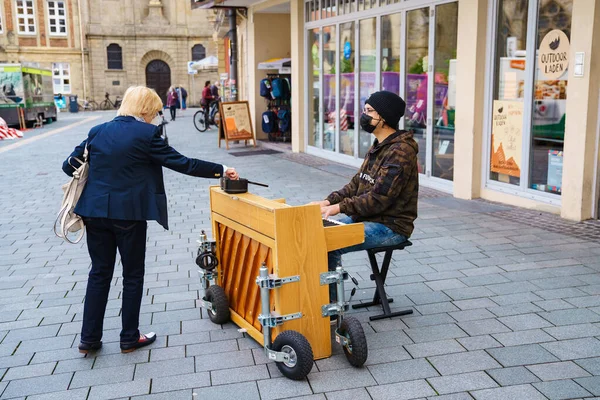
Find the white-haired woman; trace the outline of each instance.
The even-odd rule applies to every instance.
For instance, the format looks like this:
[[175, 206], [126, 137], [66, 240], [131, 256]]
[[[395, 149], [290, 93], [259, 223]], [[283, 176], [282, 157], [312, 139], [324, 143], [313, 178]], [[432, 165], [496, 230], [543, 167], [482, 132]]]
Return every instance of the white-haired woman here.
[[120, 335], [121, 352], [129, 352], [155, 342], [155, 333], [141, 334], [138, 329], [143, 286], [147, 220], [155, 220], [168, 230], [167, 204], [162, 172], [162, 166], [195, 177], [216, 178], [226, 176], [232, 179], [239, 179], [236, 170], [220, 164], [185, 157], [164, 142], [157, 125], [152, 124], [162, 107], [162, 101], [154, 90], [141, 86], [129, 88], [126, 92], [116, 118], [109, 122], [93, 127], [86, 138], [71, 154], [63, 164], [63, 171], [71, 176], [74, 171], [68, 160], [77, 165], [73, 158], [81, 158], [87, 145], [89, 157], [89, 174], [87, 183], [74, 211], [83, 218], [87, 229], [87, 244], [92, 263], [87, 285], [79, 350], [83, 353], [100, 349], [102, 345], [103, 320], [115, 263], [117, 249], [120, 254], [123, 268], [122, 329]]

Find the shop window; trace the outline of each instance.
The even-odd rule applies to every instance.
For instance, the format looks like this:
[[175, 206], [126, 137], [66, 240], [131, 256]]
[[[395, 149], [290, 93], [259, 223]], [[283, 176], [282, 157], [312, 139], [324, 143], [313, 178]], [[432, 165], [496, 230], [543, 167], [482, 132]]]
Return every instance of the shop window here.
[[107, 47], [107, 51], [108, 69], [114, 69], [121, 70], [123, 69], [122, 54], [122, 47], [117, 44], [113, 43]]
[[355, 49], [356, 45], [355, 40], [355, 26], [354, 22], [348, 22], [340, 25], [339, 61], [340, 67], [340, 91], [339, 95], [340, 101], [340, 106], [339, 113], [333, 117], [339, 120], [339, 141], [338, 148], [340, 153], [352, 156], [354, 155], [355, 123], [354, 125], [355, 103], [354, 89], [355, 85]]
[[64, 1], [48, 1], [48, 18], [50, 33], [50, 35], [55, 36], [67, 36], [66, 13], [66, 6]]
[[323, 149], [333, 151], [335, 150], [335, 143], [337, 106], [336, 102], [337, 98], [336, 89], [336, 59], [337, 49], [336, 26], [332, 25], [323, 28], [323, 40], [322, 59], [323, 77], [323, 115], [324, 121], [323, 144]]
[[34, 4], [33, 0], [16, 0], [17, 17], [18, 33], [21, 34], [36, 34], [36, 26], [35, 17]]
[[192, 61], [198, 61], [204, 59], [206, 56], [206, 51], [205, 47], [201, 44], [197, 44], [192, 47]]
[[312, 105], [308, 108], [313, 112], [309, 112], [309, 134], [308, 141], [310, 146], [319, 146], [321, 139], [322, 126], [320, 112], [319, 114], [320, 104], [321, 83], [320, 78], [321, 65], [320, 38], [320, 28], [316, 28], [308, 31], [308, 42], [311, 46], [311, 57], [309, 60], [308, 90], [309, 90], [308, 98]]
[[454, 159], [454, 141], [455, 131], [454, 127], [456, 100], [456, 90], [455, 81], [457, 64], [456, 60], [458, 9], [458, 2], [453, 2], [435, 7], [435, 23], [434, 78], [434, 95], [432, 155], [432, 176], [448, 180], [453, 180]]
[[[535, 0], [536, 15], [528, 15], [530, 1], [498, 0], [494, 65], [493, 98], [491, 110], [490, 145], [490, 180], [511, 184], [523, 190], [530, 189], [557, 194], [561, 194], [563, 149], [566, 117], [566, 92], [568, 80], [568, 63], [572, 8], [573, 0]], [[533, 35], [534, 49], [527, 48], [527, 41]], [[533, 63], [534, 68], [527, 68], [527, 62]]]
[[565, 133], [566, 110], [568, 75], [568, 64], [572, 9], [573, 0], [554, 0], [552, 1], [540, 1], [537, 19], [536, 50], [534, 84], [533, 89], [532, 122], [530, 149], [529, 188], [557, 194], [561, 194], [562, 180], [563, 152]]
[[67, 63], [52, 63], [53, 77], [53, 89], [55, 94], [71, 94], [70, 73], [70, 65]]
[[[362, 114], [366, 99], [376, 90], [376, 65], [377, 61], [376, 22], [375, 18], [361, 20], [359, 25], [360, 47], [360, 57], [359, 92], [360, 96], [359, 105], [359, 110]], [[372, 135], [360, 129], [359, 144], [359, 158], [364, 158], [372, 143]]]
[[[401, 47], [400, 43], [401, 33], [401, 13], [381, 16], [381, 82], [382, 90], [387, 90], [402, 96], [400, 93], [400, 79]], [[362, 48], [362, 32], [361, 34], [361, 50]]]
[[405, 93], [406, 109], [404, 119], [404, 125], [407, 130], [413, 131], [415, 140], [419, 143], [418, 164], [419, 173], [426, 173], [427, 125], [428, 71], [429, 39], [429, 7], [413, 10], [406, 12], [406, 45], [405, 68], [406, 72], [405, 85]]

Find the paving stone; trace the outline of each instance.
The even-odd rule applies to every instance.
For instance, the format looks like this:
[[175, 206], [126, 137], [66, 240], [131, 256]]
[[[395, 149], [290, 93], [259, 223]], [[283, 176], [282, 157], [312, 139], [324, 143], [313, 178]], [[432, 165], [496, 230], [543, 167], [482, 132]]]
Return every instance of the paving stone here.
[[536, 302], [534, 302], [535, 305], [541, 308], [545, 311], [552, 311], [559, 310], [575, 308], [572, 304], [565, 301], [561, 299], [555, 299], [553, 300], [547, 300]]
[[532, 374], [529, 370], [522, 366], [518, 366], [516, 367], [512, 367], [497, 369], [489, 370], [485, 371], [497, 382], [502, 386], [509, 386], [525, 384], [529, 383], [538, 382], [539, 378]]
[[240, 367], [255, 365], [254, 359], [250, 350], [245, 350], [243, 351], [239, 351], [222, 353], [196, 356], [195, 358], [196, 372], [209, 371]]
[[447, 314], [431, 314], [433, 315], [422, 316], [406, 317], [402, 320], [409, 328], [413, 328], [427, 326], [446, 324], [456, 322], [453, 318]]
[[117, 383], [93, 386], [88, 397], [88, 400], [106, 400], [127, 397], [150, 393], [150, 379], [146, 380], [139, 380]]
[[308, 379], [311, 387], [314, 393], [318, 393], [356, 388], [375, 385], [377, 384], [367, 369], [362, 369], [350, 368], [335, 371], [317, 372], [313, 370], [308, 376]]
[[96, 385], [100, 385], [107, 382], [117, 383], [120, 382], [125, 382], [133, 380], [134, 370], [134, 365], [124, 366], [94, 369], [87, 371], [77, 371], [73, 377], [73, 380], [70, 385], [70, 388], [77, 388]]
[[131, 397], [131, 399], [138, 400], [187, 400], [196, 398], [194, 395], [192, 390], [189, 389], [185, 390], [173, 391], [139, 396]]
[[286, 399], [292, 397], [312, 394], [311, 388], [306, 380], [295, 381], [285, 378], [275, 378], [277, 379], [261, 380], [257, 382], [261, 399], [266, 400]]
[[494, 334], [492, 335], [498, 342], [502, 343], [505, 347], [529, 344], [540, 343], [554, 341], [554, 338], [543, 331], [539, 329], [532, 329], [534, 330], [529, 330], [513, 332], [501, 333]]
[[150, 362], [168, 360], [178, 358], [182, 358], [186, 357], [186, 351], [185, 346], [177, 346], [173, 347], [154, 349], [150, 349]]
[[[123, 354], [119, 351], [115, 354], [98, 354], [96, 360], [94, 364], [94, 368], [100, 368], [113, 367], [125, 365], [130, 365], [134, 364], [145, 363], [149, 361], [149, 354], [150, 350], [146, 349], [139, 349], [132, 353]], [[104, 353], [104, 346], [103, 348], [103, 353]]]
[[326, 394], [326, 400], [346, 400], [350, 399], [355, 400], [370, 400], [372, 399], [368, 392], [366, 388], [359, 388], [361, 389], [340, 390], [342, 391], [328, 392]]
[[459, 323], [458, 324], [459, 327], [466, 332], [471, 336], [490, 334], [509, 331], [511, 330], [496, 319], [484, 319], [486, 320], [467, 321]]
[[424, 380], [419, 380], [415, 381], [411, 381], [370, 387], [366, 388], [373, 400], [404, 400], [413, 399], [430, 396], [436, 394], [429, 384]]
[[486, 287], [467, 287], [469, 288], [452, 289], [444, 290], [444, 293], [449, 296], [453, 300], [457, 301], [459, 300], [463, 300], [489, 297], [495, 294]]
[[211, 384], [211, 378], [209, 372], [202, 372], [200, 373], [193, 373], [177, 375], [173, 376], [173, 375], [154, 378], [152, 380], [152, 388], [151, 386], [152, 393], [166, 392], [175, 391], [183, 389], [191, 389], [199, 387], [210, 386]]
[[589, 337], [600, 336], [600, 327], [592, 324], [579, 324], [575, 325], [570, 325], [555, 327], [546, 328], [543, 330], [558, 340], [573, 339]]
[[591, 394], [572, 380], [557, 380], [559, 381], [543, 382], [532, 383], [536, 389], [552, 400], [574, 399], [578, 397], [587, 397]]
[[497, 384], [488, 375], [483, 372], [472, 372], [470, 373], [429, 378], [428, 381], [431, 384], [438, 394], [445, 394], [477, 390], [481, 389], [497, 387]]
[[514, 304], [505, 306], [495, 307], [488, 308], [488, 310], [494, 314], [499, 317], [503, 317], [507, 316], [524, 314], [543, 311], [541, 308], [532, 303], [522, 303], [518, 304]]
[[600, 357], [595, 357], [593, 358], [588, 358], [575, 360], [575, 364], [576, 363], [587, 371], [593, 375], [600, 375]]
[[600, 395], [600, 377], [598, 376], [594, 376], [592, 377], [588, 377], [575, 379], [575, 383], [576, 382], [583, 387], [588, 391], [593, 394], [593, 395], [598, 396]]
[[468, 336], [467, 333], [454, 324], [449, 324], [447, 325], [442, 325], [419, 328], [412, 328], [405, 331], [406, 334], [416, 343], [420, 343], [448, 339], [453, 339]]
[[25, 354], [21, 355], [18, 355], [6, 357], [0, 357], [0, 368], [7, 368], [23, 366], [28, 365], [32, 359], [32, 354]]
[[526, 345], [488, 349], [487, 352], [501, 364], [505, 367], [543, 363], [558, 361], [556, 357], [541, 346], [537, 344]]
[[458, 307], [456, 307], [453, 303], [449, 302], [444, 302], [442, 303], [436, 303], [423, 305], [415, 306], [415, 308], [420, 314], [425, 315], [441, 313], [448, 313], [452, 312], [459, 311]]
[[490, 335], [483, 335], [481, 336], [477, 336], [461, 338], [457, 339], [460, 344], [465, 348], [470, 351], [474, 350], [478, 350], [492, 348], [497, 347], [501, 347], [503, 346]]
[[55, 374], [62, 373], [80, 371], [90, 370], [94, 364], [95, 359], [91, 357], [81, 357], [81, 358], [65, 360], [59, 361], [53, 373]]
[[548, 312], [543, 312], [538, 315], [557, 326], [562, 325], [569, 325], [600, 322], [600, 315], [593, 312], [587, 309], [574, 309], [570, 310], [559, 310]]
[[530, 385], [520, 385], [518, 386], [514, 386], [491, 389], [480, 390], [472, 392], [472, 394], [476, 400], [504, 400], [508, 399], [531, 400], [546, 400], [546, 397]]
[[439, 376], [439, 375], [425, 359], [417, 359], [413, 360], [401, 361], [393, 363], [382, 364], [370, 366], [368, 368], [378, 384], [384, 384], [421, 379], [430, 377]]
[[552, 363], [533, 365], [527, 367], [528, 369], [543, 381], [547, 381], [578, 378], [590, 376], [591, 375], [573, 362], [558, 362], [556, 363]]
[[[369, 349], [379, 349], [389, 347], [394, 347], [401, 346], [404, 344], [412, 343], [412, 340], [405, 333], [396, 331], [389, 331], [387, 332], [379, 332], [371, 334], [366, 334], [366, 337]], [[431, 327], [425, 327], [423, 328], [417, 328], [411, 329], [406, 331], [406, 333], [417, 330], [424, 330], [433, 328]]]
[[515, 304], [526, 303], [543, 300], [544, 298], [537, 295], [531, 292], [523, 292], [519, 293], [509, 294], [491, 297], [490, 299], [496, 303], [500, 306], [515, 305]]
[[190, 345], [186, 345], [186, 353], [187, 357], [194, 356], [234, 351], [238, 350], [238, 345], [237, 340], [228, 340], [222, 341], [205, 343]]
[[222, 400], [229, 400], [238, 398], [242, 393], [245, 400], [261, 400], [256, 382], [246, 382], [244, 383], [197, 388], [192, 391], [198, 395], [193, 397], [199, 399]]
[[[414, 344], [409, 344], [404, 346], [413, 358], [419, 358], [453, 353], [464, 352], [465, 348], [459, 344], [456, 340], [441, 340], [443, 341], [438, 341]], [[369, 353], [369, 358], [372, 356]]]
[[244, 334], [242, 333], [237, 329], [226, 329], [210, 331], [210, 340], [211, 342], [227, 340], [236, 339], [244, 337]]
[[29, 396], [26, 398], [29, 400], [86, 400], [89, 394], [90, 388], [81, 388], [72, 390], [56, 392], [37, 395]]
[[184, 374], [196, 372], [194, 370], [194, 358], [185, 358], [183, 359], [177, 359], [161, 361], [156, 361], [151, 363], [137, 364], [135, 371], [135, 379], [137, 380]]
[[227, 370], [212, 371], [210, 374], [210, 383], [213, 385], [218, 385], [235, 383], [265, 379], [269, 379], [269, 373], [266, 365], [257, 365], [255, 366], [244, 367], [238, 368], [234, 368]]
[[427, 400], [473, 400], [473, 397], [469, 394], [465, 392], [461, 393], [457, 393], [445, 395], [430, 397], [427, 398]]
[[479, 371], [501, 367], [501, 365], [492, 358], [485, 352], [481, 350], [460, 353], [429, 357], [428, 358], [429, 362], [443, 375], [459, 374], [469, 372]]
[[524, 314], [512, 316], [502, 317], [498, 318], [499, 321], [514, 331], [523, 330], [527, 330], [539, 328], [543, 328], [552, 326], [552, 324], [537, 315], [538, 314]]
[[468, 310], [450, 313], [450, 316], [459, 322], [487, 319], [496, 317], [486, 309], [471, 309], [473, 310]]
[[16, 354], [21, 354], [32, 353], [40, 351], [45, 351], [59, 349], [67, 349], [71, 347], [73, 343], [74, 336], [69, 335], [67, 336], [61, 336], [48, 338], [44, 338], [37, 340], [28, 340], [21, 342], [17, 351]]
[[542, 344], [544, 348], [557, 357], [562, 360], [570, 360], [589, 357], [596, 357], [600, 356], [600, 341], [594, 338], [585, 338], [581, 339], [574, 339]]
[[9, 368], [8, 372], [4, 376], [2, 379], [5, 381], [9, 381], [19, 379], [28, 378], [47, 375], [51, 375], [57, 363], [55, 362], [49, 362], [51, 363], [29, 365], [27, 366], [15, 367]]
[[168, 335], [168, 346], [177, 346], [191, 344], [206, 343], [210, 341], [210, 334], [210, 331], [200, 332], [189, 333], [178, 335]]
[[2, 394], [2, 398], [8, 399], [13, 397], [26, 396], [67, 390], [72, 376], [71, 372], [66, 374], [62, 374], [16, 380], [8, 382], [8, 385]]

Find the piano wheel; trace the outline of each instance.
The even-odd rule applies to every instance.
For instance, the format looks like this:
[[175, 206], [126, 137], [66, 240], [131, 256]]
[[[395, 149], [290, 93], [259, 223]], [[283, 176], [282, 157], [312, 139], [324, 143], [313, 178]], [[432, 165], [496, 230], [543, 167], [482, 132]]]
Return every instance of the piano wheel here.
[[271, 349], [278, 352], [288, 353], [290, 357], [289, 362], [277, 362], [276, 365], [283, 375], [290, 379], [297, 380], [303, 380], [311, 371], [314, 361], [313, 352], [309, 342], [303, 335], [295, 331], [282, 331], [276, 338], [272, 345]]
[[211, 302], [213, 310], [208, 310], [208, 315], [211, 321], [216, 324], [223, 324], [229, 321], [230, 317], [230, 312], [229, 307], [228, 300], [224, 291], [220, 286], [216, 285], [212, 285], [206, 290], [205, 295], [205, 301]]
[[355, 317], [343, 318], [340, 328], [338, 330], [339, 334], [349, 339], [350, 343], [346, 346], [343, 347], [344, 352], [350, 364], [356, 367], [361, 367], [366, 362], [368, 355], [367, 341], [361, 324]]

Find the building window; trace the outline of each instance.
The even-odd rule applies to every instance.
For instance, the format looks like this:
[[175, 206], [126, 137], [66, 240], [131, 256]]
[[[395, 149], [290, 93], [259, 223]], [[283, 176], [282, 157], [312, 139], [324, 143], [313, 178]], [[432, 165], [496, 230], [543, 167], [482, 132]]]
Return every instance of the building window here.
[[[490, 123], [490, 147], [489, 180], [503, 182], [521, 190], [532, 190], [560, 195], [562, 184], [563, 151], [565, 132], [569, 48], [573, 0], [554, 0], [549, 2], [540, 0], [521, 1], [516, 9], [512, 0], [497, 0], [498, 14], [495, 45], [493, 92]], [[529, 13], [532, 2], [536, 13]]]
[[62, 36], [66, 36], [67, 32], [66, 23], [66, 6], [64, 1], [48, 1], [48, 15], [49, 21], [50, 35]]
[[123, 69], [122, 54], [122, 47], [117, 44], [113, 44], [108, 45], [107, 49], [108, 69], [114, 69], [121, 70]]
[[18, 34], [36, 34], [35, 16], [34, 9], [34, 4], [33, 0], [16, 0], [17, 12], [17, 16]]
[[206, 56], [206, 51], [205, 47], [201, 44], [198, 44], [193, 46], [192, 51], [192, 61], [198, 61], [204, 59]]
[[53, 87], [54, 93], [67, 94], [71, 94], [70, 71], [70, 65], [67, 63], [52, 63], [53, 75]]

